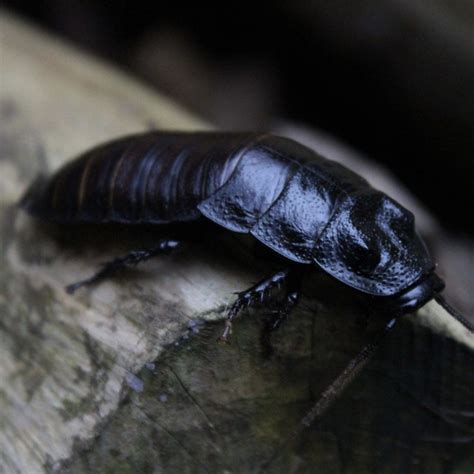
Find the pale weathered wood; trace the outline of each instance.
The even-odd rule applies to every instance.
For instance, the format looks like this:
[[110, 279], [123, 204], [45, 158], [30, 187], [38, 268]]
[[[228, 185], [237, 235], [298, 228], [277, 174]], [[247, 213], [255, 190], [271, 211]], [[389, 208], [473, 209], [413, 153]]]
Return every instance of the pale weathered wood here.
[[[343, 397], [325, 421], [296, 440], [283, 441], [325, 387], [381, 325], [375, 322], [366, 330], [357, 329], [357, 310], [346, 296], [337, 294], [323, 275], [308, 281], [302, 306], [285, 328], [275, 335], [276, 356], [268, 362], [260, 354], [258, 318], [241, 318], [230, 349], [215, 344], [226, 304], [232, 299], [232, 292], [244, 288], [264, 273], [261, 263], [237, 258], [231, 251], [197, 248], [143, 265], [143, 269], [70, 297], [63, 290], [64, 285], [90, 273], [103, 261], [123, 251], [128, 241], [91, 248], [74, 235], [74, 229], [59, 239], [13, 207], [29, 181], [43, 169], [53, 169], [72, 156], [105, 139], [154, 126], [158, 128], [201, 129], [208, 126], [169, 101], [109, 67], [30, 28], [4, 12], [1, 19], [0, 162], [0, 472], [34, 473], [48, 471], [95, 472], [251, 472], [277, 453], [271, 472], [324, 472], [375, 472], [373, 441], [380, 438], [374, 413], [385, 414], [385, 404], [403, 406], [416, 418], [427, 407], [404, 399], [392, 400], [379, 390], [380, 370], [388, 374], [415, 397], [420, 395], [402, 374], [414, 367], [422, 378], [433, 360], [442, 360], [443, 369], [427, 388], [438, 387], [447, 373], [452, 375], [448, 389], [457, 392], [441, 408], [472, 410], [472, 381], [465, 374], [472, 361], [473, 337], [431, 302], [418, 317], [428, 326], [441, 328], [449, 339], [414, 324], [409, 317], [369, 370]], [[408, 455], [405, 441], [384, 432], [384, 448], [403, 459], [420, 459], [439, 473], [446, 457], [461, 470], [471, 462], [463, 445], [442, 458], [435, 448], [418, 445]], [[404, 347], [399, 368], [399, 345], [406, 340], [416, 347]], [[433, 356], [425, 350], [427, 340], [438, 346]], [[388, 425], [399, 419], [387, 408]], [[102, 236], [81, 236], [83, 240], [101, 240]], [[399, 472], [393, 464], [382, 472]], [[414, 354], [424, 356], [404, 362]], [[448, 405], [457, 396], [459, 405]]]

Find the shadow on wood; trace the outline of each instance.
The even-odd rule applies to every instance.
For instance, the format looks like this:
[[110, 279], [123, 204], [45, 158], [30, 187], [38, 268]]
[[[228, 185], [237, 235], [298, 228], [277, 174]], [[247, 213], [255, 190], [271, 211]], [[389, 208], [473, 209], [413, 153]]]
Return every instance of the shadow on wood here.
[[[443, 312], [431, 303], [416, 317], [407, 317], [366, 369], [319, 422], [292, 439], [291, 434], [319, 395], [384, 322], [385, 314], [363, 326], [363, 312], [324, 276], [314, 276], [305, 283], [302, 306], [273, 338], [275, 353], [271, 359], [263, 358], [259, 337], [264, 311], [247, 312], [237, 322], [231, 347], [222, 347], [215, 342], [223, 327], [224, 311], [232, 296], [266, 273], [263, 263], [221, 249], [191, 248], [173, 256], [149, 262], [141, 268], [71, 296], [64, 293], [64, 285], [91, 274], [101, 262], [120, 254], [128, 242], [114, 234], [114, 245], [79, 245], [56, 238], [13, 207], [28, 183], [38, 172], [57, 167], [62, 161], [105, 139], [146, 128], [150, 122], [161, 128], [199, 129], [206, 126], [164, 99], [105, 66], [34, 31], [2, 13], [2, 61], [5, 72], [0, 97], [1, 142], [0, 165], [0, 315], [0, 465], [4, 472], [217, 472], [254, 472], [267, 462], [269, 472], [448, 472], [464, 472], [472, 463], [474, 391], [472, 337], [458, 329], [457, 334]], [[414, 323], [437, 320], [451, 338]]]

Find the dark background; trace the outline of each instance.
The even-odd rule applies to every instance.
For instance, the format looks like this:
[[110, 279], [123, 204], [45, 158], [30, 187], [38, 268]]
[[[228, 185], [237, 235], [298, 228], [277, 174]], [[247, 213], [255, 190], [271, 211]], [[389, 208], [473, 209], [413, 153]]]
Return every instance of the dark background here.
[[178, 2], [45, 0], [32, 3], [19, 0], [3, 0], [4, 5], [94, 53], [116, 63], [152, 84], [220, 127], [230, 129], [266, 129], [278, 120], [294, 121], [328, 132], [390, 168], [438, 218], [444, 226], [458, 234], [473, 235], [472, 204], [474, 137], [474, 3], [470, 0], [431, 0], [422, 2], [397, 0], [327, 0], [272, 2]]

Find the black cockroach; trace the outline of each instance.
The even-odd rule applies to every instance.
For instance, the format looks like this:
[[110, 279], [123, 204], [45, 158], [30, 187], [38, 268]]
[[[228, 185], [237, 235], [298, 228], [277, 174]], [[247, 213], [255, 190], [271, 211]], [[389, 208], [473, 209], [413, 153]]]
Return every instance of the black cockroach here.
[[[297, 303], [302, 266], [316, 266], [343, 284], [365, 294], [393, 317], [382, 334], [392, 328], [397, 317], [416, 310], [438, 295], [445, 285], [434, 272], [435, 264], [415, 230], [413, 214], [385, 194], [371, 187], [367, 181], [348, 169], [291, 140], [266, 134], [201, 132], [197, 133], [148, 132], [115, 140], [93, 149], [67, 164], [50, 178], [39, 178], [28, 190], [21, 202], [22, 207], [34, 216], [62, 224], [86, 222], [92, 223], [155, 224], [191, 223], [204, 218], [232, 232], [247, 233], [284, 258], [289, 265], [241, 293], [229, 310], [223, 340], [229, 337], [232, 321], [242, 308], [271, 295], [270, 289], [286, 282], [287, 296], [268, 328], [277, 329]], [[180, 240], [162, 239], [151, 249], [132, 252], [111, 262], [90, 278], [66, 287], [70, 292], [108, 276], [119, 269], [170, 251], [180, 245]], [[313, 419], [365, 363], [378, 345], [377, 340], [364, 349], [324, 394], [309, 416]], [[472, 325], [459, 314], [452, 314], [472, 331]]]

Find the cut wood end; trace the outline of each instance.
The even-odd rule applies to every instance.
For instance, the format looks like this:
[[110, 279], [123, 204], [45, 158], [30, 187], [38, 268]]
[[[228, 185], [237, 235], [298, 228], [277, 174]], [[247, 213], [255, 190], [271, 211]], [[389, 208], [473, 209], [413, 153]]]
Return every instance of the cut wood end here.
[[458, 321], [444, 308], [440, 304], [433, 299], [418, 311], [417, 318], [421, 324], [439, 333], [449, 337], [473, 350], [474, 350], [474, 334], [467, 328]]

